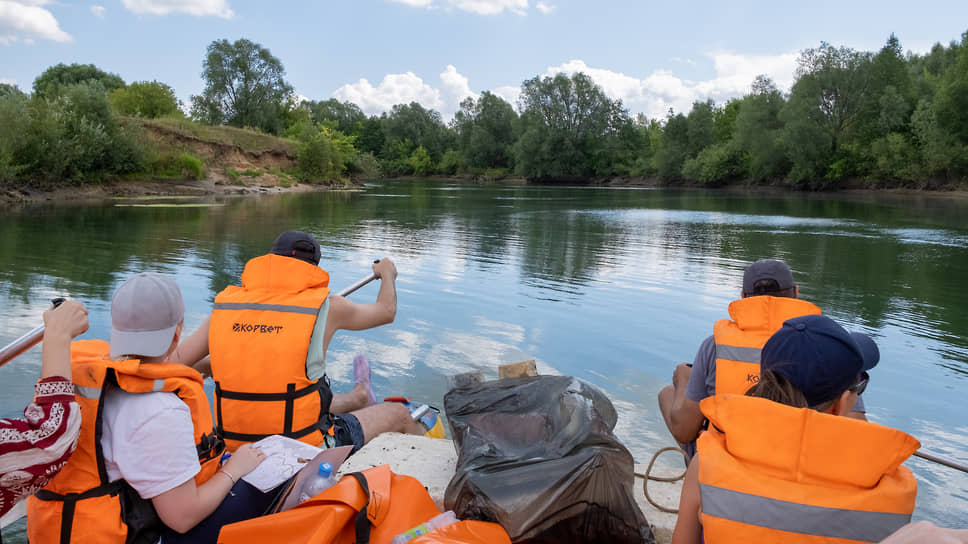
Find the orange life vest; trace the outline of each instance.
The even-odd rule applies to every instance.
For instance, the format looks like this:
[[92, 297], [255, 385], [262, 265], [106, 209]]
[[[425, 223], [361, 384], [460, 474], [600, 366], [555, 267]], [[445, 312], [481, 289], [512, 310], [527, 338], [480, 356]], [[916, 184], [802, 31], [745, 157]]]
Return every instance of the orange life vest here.
[[714, 334], [716, 354], [715, 394], [744, 394], [750, 387], [758, 382], [760, 373], [760, 353], [767, 340], [779, 329], [786, 320], [805, 315], [822, 313], [820, 308], [806, 301], [790, 298], [766, 296], [755, 296], [736, 300], [729, 305], [729, 313], [732, 319], [720, 319], [714, 326]]
[[[40, 491], [28, 500], [28, 539], [33, 544], [61, 543], [128, 543], [155, 542], [162, 528], [159, 521], [152, 523], [156, 516], [150, 502], [143, 499], [123, 480], [109, 481], [101, 446], [102, 400], [106, 385], [112, 384], [129, 393], [173, 392], [190, 408], [201, 469], [194, 479], [200, 485], [217, 471], [224, 444], [215, 437], [209, 402], [202, 386], [202, 377], [193, 369], [182, 365], [166, 363], [141, 364], [138, 360], [113, 361], [109, 359], [109, 344], [103, 340], [74, 341], [71, 346], [72, 378], [82, 415], [82, 425], [76, 449], [63, 469]], [[144, 527], [146, 520], [137, 517], [146, 511], [150, 519]]]
[[243, 443], [256, 441], [273, 434], [281, 434], [317, 446], [323, 444], [325, 431], [333, 424], [329, 411], [332, 395], [325, 378], [314, 381], [307, 378], [306, 361], [310, 342], [319, 311], [329, 294], [329, 274], [316, 266], [295, 258], [270, 254], [249, 260], [242, 274], [242, 286], [229, 286], [216, 297], [209, 332], [209, 344], [212, 374], [216, 384], [215, 395], [217, 429], [231, 451]]
[[739, 542], [808, 544], [839, 544], [879, 542], [911, 520], [918, 485], [909, 469], [900, 465], [921, 445], [906, 433], [876, 424], [782, 405], [765, 399], [733, 395], [718, 395], [701, 400], [701, 409], [711, 423], [709, 431], [701, 434], [697, 441], [703, 530], [707, 544]]

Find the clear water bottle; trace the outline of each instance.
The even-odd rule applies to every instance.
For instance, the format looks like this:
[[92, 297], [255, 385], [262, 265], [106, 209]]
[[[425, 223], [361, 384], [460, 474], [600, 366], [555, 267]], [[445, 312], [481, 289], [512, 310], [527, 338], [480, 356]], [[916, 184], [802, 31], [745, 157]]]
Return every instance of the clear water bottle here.
[[333, 466], [329, 463], [324, 462], [319, 465], [317, 473], [305, 481], [300, 491], [299, 502], [301, 503], [314, 497], [327, 489], [336, 483], [333, 473]]
[[453, 511], [448, 511], [434, 517], [426, 522], [400, 534], [393, 538], [390, 544], [403, 544], [411, 540], [428, 533], [438, 528], [455, 523], [459, 521]]

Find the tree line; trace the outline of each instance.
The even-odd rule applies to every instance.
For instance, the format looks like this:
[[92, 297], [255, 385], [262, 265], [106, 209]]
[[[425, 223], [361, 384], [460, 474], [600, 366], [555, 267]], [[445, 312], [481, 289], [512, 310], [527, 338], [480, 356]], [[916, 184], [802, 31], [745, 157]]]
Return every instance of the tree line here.
[[281, 62], [264, 47], [246, 39], [210, 43], [203, 62], [204, 91], [185, 109], [169, 86], [159, 82], [126, 83], [92, 65], [53, 66], [36, 79], [29, 95], [10, 85], [0, 85], [0, 182], [22, 180], [87, 180], [158, 168], [125, 118], [187, 117], [198, 123], [249, 128], [293, 140], [297, 157], [296, 176], [306, 181], [338, 180], [346, 176], [389, 176], [462, 175], [495, 178], [514, 175], [545, 182], [583, 182], [617, 178], [642, 178], [670, 184], [775, 184], [806, 188], [833, 188], [860, 183], [872, 187], [956, 187], [968, 180], [968, 31], [957, 41], [936, 45], [926, 54], [904, 53], [894, 34], [876, 53], [823, 44], [800, 52], [791, 91], [783, 92], [767, 76], [756, 77], [749, 94], [722, 104], [697, 100], [688, 112], [669, 112], [662, 120], [631, 114], [621, 101], [612, 99], [586, 74], [536, 77], [523, 82], [517, 108], [490, 91], [463, 101], [451, 122], [445, 122], [440, 113], [416, 103], [394, 105], [389, 112], [368, 116], [355, 104], [334, 99], [296, 101]]

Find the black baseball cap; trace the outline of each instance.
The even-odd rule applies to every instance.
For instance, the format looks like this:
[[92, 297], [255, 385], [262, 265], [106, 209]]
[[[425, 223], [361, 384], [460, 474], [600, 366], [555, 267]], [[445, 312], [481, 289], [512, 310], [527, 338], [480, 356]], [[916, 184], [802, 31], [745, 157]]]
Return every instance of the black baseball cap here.
[[320, 243], [310, 234], [301, 231], [289, 230], [280, 234], [274, 242], [270, 251], [273, 254], [296, 258], [314, 265], [318, 265], [321, 257]]
[[771, 279], [776, 281], [780, 290], [789, 289], [795, 286], [791, 270], [784, 262], [774, 259], [761, 259], [748, 266], [744, 272], [743, 285], [743, 293], [747, 295], [754, 293], [756, 283], [761, 280], [767, 279]]

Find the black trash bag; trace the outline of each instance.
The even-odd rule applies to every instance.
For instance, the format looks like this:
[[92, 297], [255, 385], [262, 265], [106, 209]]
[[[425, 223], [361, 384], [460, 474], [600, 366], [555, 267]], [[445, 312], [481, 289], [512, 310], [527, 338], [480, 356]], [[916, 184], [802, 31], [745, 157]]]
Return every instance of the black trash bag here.
[[540, 376], [496, 381], [448, 391], [444, 399], [446, 414], [459, 455], [456, 472], [445, 493], [445, 505], [460, 518], [501, 523], [515, 544], [574, 543], [655, 544], [651, 529], [633, 497], [634, 462], [630, 453], [612, 433], [617, 417], [614, 407], [599, 389], [568, 376]]

